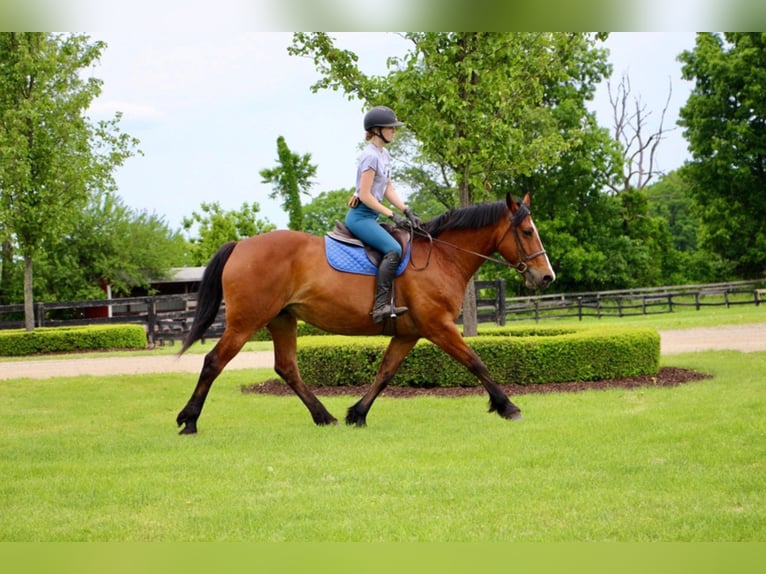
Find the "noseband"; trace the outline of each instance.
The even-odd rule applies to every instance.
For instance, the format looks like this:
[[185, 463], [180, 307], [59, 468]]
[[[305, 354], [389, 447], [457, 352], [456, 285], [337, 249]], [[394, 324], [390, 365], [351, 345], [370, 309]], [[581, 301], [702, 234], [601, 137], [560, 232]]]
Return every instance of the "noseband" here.
[[486, 258], [489, 260], [498, 262], [514, 268], [523, 275], [527, 272], [528, 268], [527, 262], [547, 253], [544, 248], [531, 254], [527, 254], [522, 246], [519, 234], [519, 227], [525, 218], [530, 215], [530, 209], [524, 204], [519, 202], [519, 209], [511, 216], [508, 228], [505, 231], [498, 242], [498, 245], [502, 244], [509, 231], [513, 230], [514, 238], [517, 250], [518, 263], [515, 265], [509, 262], [498, 261], [493, 258]]

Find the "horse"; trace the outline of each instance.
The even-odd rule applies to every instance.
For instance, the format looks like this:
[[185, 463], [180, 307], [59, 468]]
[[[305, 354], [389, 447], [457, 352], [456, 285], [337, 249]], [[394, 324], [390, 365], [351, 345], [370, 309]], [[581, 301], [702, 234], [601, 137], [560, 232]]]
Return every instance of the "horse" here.
[[[409, 312], [378, 325], [371, 318], [375, 276], [336, 271], [327, 261], [323, 237], [292, 230], [276, 230], [222, 245], [207, 265], [200, 283], [195, 317], [178, 355], [204, 336], [225, 300], [226, 328], [214, 348], [206, 354], [195, 389], [176, 419], [181, 434], [196, 434], [198, 420], [211, 385], [256, 330], [266, 326], [273, 340], [274, 370], [301, 399], [316, 425], [339, 424], [301, 378], [296, 357], [298, 319], [327, 332], [346, 335], [392, 335], [371, 388], [346, 412], [345, 424], [363, 427], [372, 404], [392, 379], [405, 357], [419, 339], [426, 338], [464, 366], [481, 382], [489, 397], [489, 410], [506, 419], [521, 419], [521, 411], [499, 387], [478, 355], [466, 343], [456, 325], [468, 283], [483, 262], [489, 260], [516, 268], [530, 288], [545, 288], [556, 278], [531, 215], [529, 193], [519, 202], [507, 194], [505, 200], [450, 210], [423, 224], [420, 233], [413, 233], [409, 246], [410, 263], [395, 281], [395, 306], [408, 306]], [[497, 251], [504, 259], [490, 257]]]

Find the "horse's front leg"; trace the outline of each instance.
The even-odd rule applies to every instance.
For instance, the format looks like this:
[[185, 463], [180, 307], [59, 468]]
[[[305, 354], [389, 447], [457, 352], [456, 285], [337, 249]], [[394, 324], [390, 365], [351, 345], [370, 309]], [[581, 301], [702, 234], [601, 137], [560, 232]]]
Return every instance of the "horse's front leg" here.
[[454, 323], [450, 322], [447, 326], [427, 338], [466, 367], [479, 379], [489, 396], [489, 412], [496, 412], [505, 419], [522, 419], [521, 409], [511, 402], [507, 396], [491, 376], [488, 369], [478, 355], [467, 345]]
[[375, 399], [385, 388], [394, 376], [405, 357], [416, 343], [419, 338], [404, 338], [394, 337], [390, 342], [381, 363], [372, 386], [360, 400], [348, 409], [346, 419], [347, 424], [361, 427], [366, 426], [366, 417]]

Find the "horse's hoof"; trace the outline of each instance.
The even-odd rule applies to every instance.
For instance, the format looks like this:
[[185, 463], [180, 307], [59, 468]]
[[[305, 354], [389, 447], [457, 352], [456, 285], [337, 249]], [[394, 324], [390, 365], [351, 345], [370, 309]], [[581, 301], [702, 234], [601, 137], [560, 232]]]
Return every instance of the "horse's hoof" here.
[[314, 421], [317, 426], [338, 426], [338, 420], [334, 418], [330, 418], [332, 419]]
[[355, 426], [359, 428], [367, 427], [366, 416], [362, 416], [357, 413], [351, 413], [350, 411], [346, 417], [345, 422], [347, 426]]
[[196, 425], [192, 425], [186, 424], [182, 430], [177, 434], [182, 435], [187, 435], [196, 434], [197, 430]]
[[520, 411], [516, 411], [509, 416], [509, 420], [521, 420], [524, 418], [523, 417]]

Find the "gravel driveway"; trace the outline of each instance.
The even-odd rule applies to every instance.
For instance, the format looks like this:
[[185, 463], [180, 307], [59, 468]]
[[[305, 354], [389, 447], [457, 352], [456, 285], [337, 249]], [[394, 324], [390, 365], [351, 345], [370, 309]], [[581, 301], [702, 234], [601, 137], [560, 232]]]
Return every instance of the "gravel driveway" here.
[[[199, 354], [188, 354], [180, 357], [173, 355], [131, 357], [46, 359], [0, 362], [0, 379], [23, 378], [46, 378], [64, 376], [95, 375], [138, 374], [161, 372], [186, 372], [198, 374], [201, 368], [203, 356]], [[667, 355], [706, 350], [738, 350], [744, 352], [766, 351], [766, 323], [715, 327], [661, 331], [661, 354]], [[227, 366], [227, 370], [251, 368], [273, 368], [273, 354], [269, 351], [259, 352], [242, 352]]]

